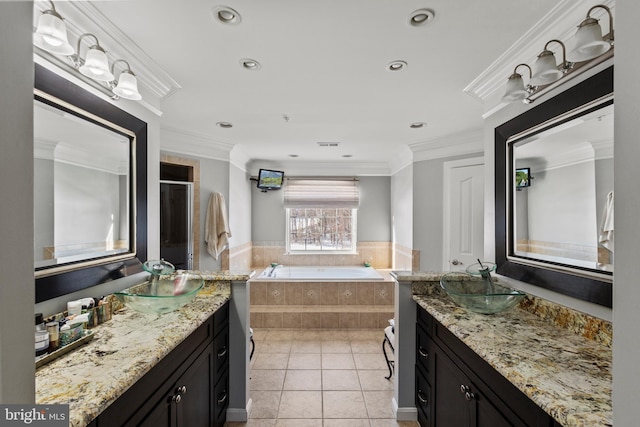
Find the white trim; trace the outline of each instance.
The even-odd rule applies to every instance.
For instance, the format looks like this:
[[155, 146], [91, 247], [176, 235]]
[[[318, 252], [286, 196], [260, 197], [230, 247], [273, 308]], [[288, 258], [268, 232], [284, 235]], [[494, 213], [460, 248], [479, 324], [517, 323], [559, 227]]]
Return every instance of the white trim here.
[[392, 410], [395, 412], [397, 421], [417, 421], [417, 417], [418, 413], [416, 407], [409, 407], [399, 408], [395, 396], [392, 400]]
[[473, 158], [443, 162], [443, 242], [442, 263], [443, 267], [443, 271], [449, 271], [450, 267], [448, 257], [450, 249], [450, 226], [450, 209], [451, 173], [454, 168], [466, 167], [479, 165], [484, 166], [484, 157], [475, 157]]
[[475, 129], [471, 131], [442, 136], [419, 142], [409, 144], [409, 147], [413, 153], [413, 162], [416, 162], [460, 155], [483, 153], [484, 149], [484, 138], [482, 129]]

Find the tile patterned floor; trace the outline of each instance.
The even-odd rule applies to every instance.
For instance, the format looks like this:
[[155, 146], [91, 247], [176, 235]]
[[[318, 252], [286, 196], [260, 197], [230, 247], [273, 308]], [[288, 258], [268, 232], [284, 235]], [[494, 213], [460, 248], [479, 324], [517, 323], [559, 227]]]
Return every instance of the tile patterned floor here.
[[393, 382], [385, 379], [388, 372], [381, 348], [382, 330], [338, 330], [254, 329], [256, 348], [251, 364], [250, 396], [254, 402], [248, 423], [226, 423], [230, 427], [418, 427], [416, 422], [397, 422], [392, 411]]

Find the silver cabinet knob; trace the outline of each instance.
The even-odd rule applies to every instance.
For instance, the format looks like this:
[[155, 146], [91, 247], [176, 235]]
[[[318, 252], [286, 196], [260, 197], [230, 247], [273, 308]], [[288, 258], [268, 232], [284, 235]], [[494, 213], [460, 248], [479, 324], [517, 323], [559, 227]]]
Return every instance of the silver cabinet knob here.
[[181, 394], [186, 394], [187, 390], [186, 386], [184, 385], [178, 388], [178, 393]]

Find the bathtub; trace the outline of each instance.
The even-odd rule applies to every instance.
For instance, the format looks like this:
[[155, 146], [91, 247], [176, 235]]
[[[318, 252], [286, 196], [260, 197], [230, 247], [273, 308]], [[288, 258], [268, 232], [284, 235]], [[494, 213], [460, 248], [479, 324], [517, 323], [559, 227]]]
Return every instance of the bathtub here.
[[356, 266], [347, 267], [339, 266], [294, 266], [290, 267], [279, 265], [275, 267], [268, 267], [260, 274], [259, 278], [265, 279], [303, 280], [384, 280], [383, 276], [373, 268]]

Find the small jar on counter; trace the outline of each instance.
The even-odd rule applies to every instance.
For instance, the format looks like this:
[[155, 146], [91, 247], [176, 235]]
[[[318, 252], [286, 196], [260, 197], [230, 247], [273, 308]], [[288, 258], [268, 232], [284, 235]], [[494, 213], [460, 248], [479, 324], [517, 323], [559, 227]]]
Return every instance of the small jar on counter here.
[[48, 353], [49, 345], [49, 334], [45, 326], [43, 315], [42, 313], [35, 313], [35, 357], [44, 355]]
[[52, 352], [58, 349], [59, 345], [59, 323], [56, 321], [50, 322], [46, 324], [47, 331], [49, 335], [49, 347], [47, 351]]

